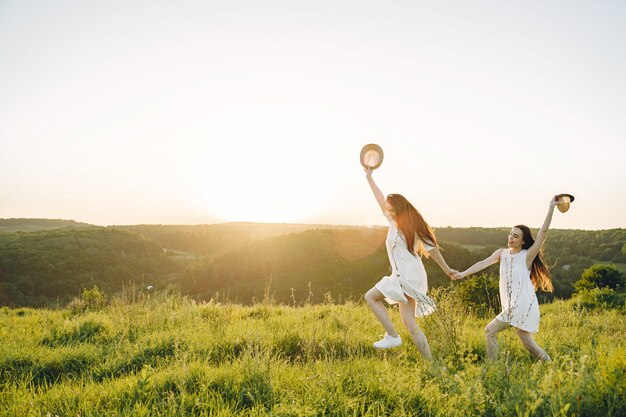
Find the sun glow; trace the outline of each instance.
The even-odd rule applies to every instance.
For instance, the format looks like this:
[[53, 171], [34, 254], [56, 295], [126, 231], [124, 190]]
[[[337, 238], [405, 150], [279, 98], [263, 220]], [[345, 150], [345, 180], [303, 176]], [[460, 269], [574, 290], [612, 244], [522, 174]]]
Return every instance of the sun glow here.
[[282, 223], [293, 223], [304, 222], [308, 218], [315, 214], [315, 205], [313, 199], [303, 190], [296, 188], [298, 184], [274, 184], [270, 181], [265, 180], [268, 176], [250, 179], [245, 176], [239, 177], [229, 177], [228, 180], [214, 185], [211, 192], [203, 196], [202, 206], [211, 214], [223, 221], [240, 221]]
[[[206, 183], [195, 185], [203, 209], [223, 221], [242, 221], [280, 223], [292, 223], [303, 222], [315, 215], [320, 206], [322, 196], [319, 189], [315, 187], [316, 179], [308, 168], [281, 157], [280, 144], [256, 143], [242, 147], [230, 146], [226, 144], [221, 145], [217, 156], [214, 149], [212, 159], [216, 163], [201, 168], [196, 178], [207, 178]], [[268, 151], [268, 147], [277, 147], [277, 152]]]
[[[446, 5], [424, 8], [420, 2], [377, 2], [375, 7], [360, 8], [356, 19], [352, 5], [337, 1], [331, 16], [316, 2], [289, 2], [289, 6], [264, 2], [185, 2], [185, 7], [173, 7], [170, 2], [140, 2], [61, 2], [0, 2], [0, 38], [14, 41], [0, 43], [0, 218], [62, 218], [103, 225], [150, 223], [179, 224], [245, 221], [387, 226], [373, 197], [358, 159], [365, 143], [381, 145], [385, 160], [374, 176], [383, 193], [403, 193], [434, 227], [461, 226], [499, 227], [522, 223], [538, 227], [551, 195], [566, 192], [577, 196], [568, 213], [555, 213], [553, 228], [614, 229], [626, 226], [626, 173], [624, 169], [626, 96], [624, 48], [626, 33], [624, 2], [607, 2], [607, 7], [593, 8], [567, 3], [567, 13], [542, 1], [528, 7], [505, 1], [498, 7], [463, 2], [453, 14]], [[532, 161], [533, 168], [520, 173], [511, 160]], [[586, 41], [563, 49], [571, 38]], [[509, 50], [506, 61], [492, 51]]]

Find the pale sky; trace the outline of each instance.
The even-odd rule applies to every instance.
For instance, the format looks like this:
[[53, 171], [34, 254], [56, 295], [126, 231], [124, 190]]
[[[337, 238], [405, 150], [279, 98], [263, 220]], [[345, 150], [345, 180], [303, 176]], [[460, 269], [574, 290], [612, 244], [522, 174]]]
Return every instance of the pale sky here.
[[620, 1], [294, 1], [0, 1], [0, 218], [27, 217], [72, 219], [100, 225], [152, 223], [187, 224], [242, 221], [371, 225], [384, 223], [357, 160], [362, 146], [371, 142], [383, 146], [385, 160], [374, 176], [384, 193], [404, 193], [432, 226], [541, 226], [551, 196], [565, 191], [577, 197], [568, 213], [556, 213], [551, 227], [589, 229], [626, 228], [626, 2]]

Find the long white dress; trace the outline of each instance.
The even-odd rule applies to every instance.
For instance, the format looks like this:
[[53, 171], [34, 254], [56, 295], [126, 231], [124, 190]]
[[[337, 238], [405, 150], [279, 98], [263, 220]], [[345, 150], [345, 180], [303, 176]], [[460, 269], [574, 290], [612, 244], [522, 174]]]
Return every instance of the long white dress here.
[[[428, 288], [426, 271], [420, 257], [409, 252], [405, 239], [394, 221], [388, 218], [390, 224], [385, 244], [392, 269], [392, 275], [384, 277], [374, 286], [385, 296], [386, 301], [390, 304], [407, 303], [407, 295], [416, 300], [415, 317], [421, 317], [433, 313], [436, 306], [434, 301], [426, 295]], [[422, 242], [416, 237], [415, 247], [422, 243], [427, 251], [433, 250], [434, 247]]]
[[538, 301], [534, 287], [530, 278], [530, 272], [527, 268], [526, 263], [526, 258], [527, 250], [524, 249], [512, 256], [509, 249], [507, 248], [502, 251], [500, 258], [500, 271], [499, 290], [502, 307], [502, 311], [496, 318], [500, 321], [507, 323], [514, 327], [533, 333], [538, 333], [540, 317], [539, 306]]

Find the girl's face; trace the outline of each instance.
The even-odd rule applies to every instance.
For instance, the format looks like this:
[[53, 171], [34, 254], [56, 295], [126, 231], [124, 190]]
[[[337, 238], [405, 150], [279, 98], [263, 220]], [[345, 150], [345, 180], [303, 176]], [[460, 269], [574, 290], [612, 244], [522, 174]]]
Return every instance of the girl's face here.
[[523, 235], [522, 231], [518, 228], [512, 228], [508, 236], [508, 240], [507, 243], [509, 248], [514, 249], [520, 249], [524, 243], [523, 239]]
[[391, 218], [395, 220], [396, 216], [395, 209], [387, 200], [386, 205], [386, 209], [389, 214]]

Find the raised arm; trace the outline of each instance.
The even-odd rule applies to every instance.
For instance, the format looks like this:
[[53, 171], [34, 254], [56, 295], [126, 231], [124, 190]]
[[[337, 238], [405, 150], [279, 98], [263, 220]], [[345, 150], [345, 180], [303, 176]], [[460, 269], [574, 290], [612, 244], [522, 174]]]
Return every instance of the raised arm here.
[[504, 249], [500, 248], [495, 251], [492, 255], [485, 259], [476, 263], [472, 266], [463, 272], [457, 274], [457, 279], [461, 279], [467, 276], [471, 275], [484, 269], [493, 264], [498, 262], [502, 253]]
[[527, 266], [529, 269], [534, 259], [539, 253], [547, 237], [547, 232], [549, 228], [553, 215], [554, 209], [558, 202], [558, 196], [554, 196], [550, 202], [549, 209], [543, 224], [538, 233], [534, 243], [527, 251], [526, 260]]
[[370, 168], [365, 169], [366, 173], [366, 177], [372, 191], [385, 217], [390, 218], [386, 208], [386, 200], [383, 194], [376, 184], [372, 176], [373, 170]]

